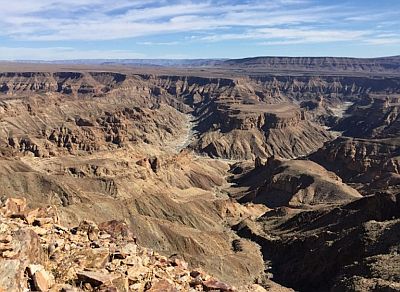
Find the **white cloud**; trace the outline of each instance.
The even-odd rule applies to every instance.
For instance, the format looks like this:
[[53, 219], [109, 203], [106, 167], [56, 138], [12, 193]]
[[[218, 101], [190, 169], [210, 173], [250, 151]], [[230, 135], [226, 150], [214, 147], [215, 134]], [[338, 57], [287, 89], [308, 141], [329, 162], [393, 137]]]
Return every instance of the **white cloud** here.
[[239, 4], [209, 0], [192, 2], [188, 1], [167, 1], [163, 0], [155, 1], [140, 1], [118, 0], [114, 1], [98, 0], [20, 0], [8, 3], [4, 0], [0, 0], [0, 4], [4, 9], [0, 10], [0, 35], [17, 40], [50, 41], [85, 40], [109, 40], [170, 33], [212, 31], [237, 27], [270, 27], [332, 22], [337, 18], [350, 17], [349, 12], [339, 12], [338, 6], [310, 6], [308, 0], [289, 0], [255, 1], [253, 3]]
[[378, 38], [366, 40], [367, 43], [373, 45], [400, 45], [400, 38], [399, 36], [395, 38], [389, 37], [391, 38]]
[[216, 34], [203, 37], [200, 40], [216, 42], [214, 41], [239, 40], [251, 40], [266, 41], [259, 44], [267, 45], [282, 45], [306, 43], [321, 43], [328, 42], [349, 41], [360, 40], [372, 33], [372, 31], [352, 30], [319, 29], [312, 27], [306, 27], [302, 28], [265, 28], [250, 30], [244, 33], [238, 34]]
[[318, 29], [314, 28], [306, 29], [291, 29], [269, 28], [257, 30], [269, 39], [273, 38], [277, 39], [278, 38], [283, 39], [304, 41], [305, 42], [321, 42], [344, 41], [357, 40], [371, 33], [370, 31], [346, 30], [334, 30]]
[[180, 45], [181, 43], [177, 41], [165, 42], [158, 42], [147, 41], [143, 42], [137, 42], [138, 45], [153, 46], [171, 46]]
[[145, 55], [125, 50], [108, 50], [103, 51], [99, 50], [78, 50], [73, 48], [65, 47], [50, 47], [38, 48], [16, 47], [0, 47], [0, 55], [2, 60], [55, 60], [78, 59], [128, 59], [145, 58]]
[[[196, 43], [250, 40], [259, 45], [290, 45], [307, 43], [348, 42], [357, 42], [369, 45], [391, 45], [398, 44], [397, 30], [400, 24], [400, 12], [395, 9], [386, 13], [378, 11], [370, 11], [365, 7], [351, 7], [348, 0], [345, 4], [325, 4], [317, 0], [259, 0], [239, 1], [217, 0], [88, 0], [0, 0], [0, 40], [4, 41], [0, 53], [2, 59], [19, 59], [118, 58], [140, 58], [144, 56], [128, 50], [86, 50], [85, 41], [107, 41], [137, 38], [137, 41], [130, 41], [131, 45], [154, 46], [178, 46], [181, 40], [191, 43]], [[21, 41], [32, 41], [44, 47], [40, 49], [24, 47], [10, 48]], [[81, 41], [80, 45], [84, 50], [69, 48], [51, 48], [51, 44], [66, 46], [73, 46], [72, 41]], [[163, 36], [158, 41], [155, 36]]]

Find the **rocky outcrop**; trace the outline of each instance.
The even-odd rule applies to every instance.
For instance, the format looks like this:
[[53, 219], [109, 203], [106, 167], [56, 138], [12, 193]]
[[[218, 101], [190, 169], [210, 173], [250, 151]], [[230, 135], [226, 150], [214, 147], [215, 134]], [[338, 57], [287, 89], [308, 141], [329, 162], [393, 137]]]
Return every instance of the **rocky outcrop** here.
[[259, 163], [259, 166], [250, 171], [239, 174], [233, 177], [232, 181], [241, 192], [235, 192], [235, 188], [232, 188], [236, 198], [241, 202], [253, 202], [259, 204], [263, 204], [270, 208], [286, 207], [297, 208], [311, 208], [329, 205], [338, 205], [355, 200], [361, 197], [358, 191], [343, 183], [339, 177], [313, 162], [305, 160], [299, 160], [281, 161], [270, 157], [265, 164]]
[[37, 92], [35, 93], [46, 92], [58, 92], [63, 94], [74, 95], [97, 94], [108, 92], [117, 85], [121, 85], [127, 76], [119, 73], [105, 72], [94, 72], [86, 74], [79, 72], [59, 72], [53, 73], [31, 72], [9, 72], [0, 74], [1, 92], [7, 94], [28, 93]]
[[334, 130], [342, 131], [344, 135], [359, 138], [372, 138], [376, 139], [393, 138], [398, 138], [400, 135], [400, 98], [387, 96], [386, 97], [374, 98], [369, 97], [362, 100], [351, 107], [347, 114], [348, 116], [341, 120]]
[[37, 72], [9, 72], [5, 73], [0, 73], [0, 82], [1, 92], [6, 94], [10, 94], [18, 92], [44, 92], [53, 91], [57, 90], [57, 84], [53, 77], [51, 73]]
[[229, 103], [224, 101], [216, 102], [216, 108], [210, 112], [203, 113], [198, 122], [199, 140], [194, 145], [195, 149], [215, 157], [221, 157], [231, 159], [252, 159], [256, 156], [264, 158], [275, 156], [283, 158], [293, 158], [305, 155], [314, 151], [323, 145], [331, 136], [324, 128], [314, 123], [308, 114], [297, 107], [290, 104], [245, 104], [239, 101]]
[[213, 78], [201, 77], [202, 73], [194, 71], [193, 75], [182, 76], [171, 74], [172, 75], [127, 74], [108, 72], [58, 72], [54, 73], [38, 72], [8, 72], [0, 73], [0, 84], [1, 94], [14, 95], [21, 93], [29, 94], [46, 92], [64, 94], [68, 96], [78, 96], [82, 98], [90, 96], [102, 97], [120, 95], [120, 97], [130, 94], [141, 100], [145, 96], [153, 102], [161, 100], [183, 110], [188, 110], [182, 102], [192, 107], [218, 97], [243, 97], [249, 100], [271, 102], [297, 100], [297, 101], [316, 100], [321, 96], [325, 97], [328, 101], [337, 102], [344, 99], [353, 99], [366, 94], [399, 94], [399, 77], [348, 76], [322, 75], [317, 77], [312, 74], [308, 76], [298, 75], [287, 76], [280, 74], [266, 73], [259, 75], [243, 72], [241, 76]]
[[358, 183], [361, 191], [368, 192], [372, 189], [390, 191], [396, 193], [400, 180], [400, 153], [399, 142], [396, 140], [362, 139], [341, 137], [327, 144], [315, 153], [310, 156], [311, 159], [324, 166], [328, 169], [335, 172], [347, 182], [352, 183]]
[[127, 227], [125, 223], [117, 221], [104, 222], [98, 226], [90, 221], [84, 221], [77, 227], [69, 228], [58, 225], [53, 213], [26, 209], [26, 201], [17, 199], [6, 199], [0, 213], [0, 226], [1, 230], [0, 241], [0, 289], [6, 291], [59, 291], [72, 290], [80, 287], [79, 291], [151, 291], [155, 292], [176, 291], [267, 291], [258, 285], [237, 288], [222, 282], [207, 274], [201, 269], [190, 269], [187, 263], [175, 255], [168, 258], [160, 255], [149, 249], [137, 245], [136, 239]]
[[233, 251], [232, 241], [239, 238], [225, 225], [225, 220], [235, 220], [253, 212], [229, 199], [224, 192], [226, 171], [228, 167], [225, 162], [195, 156], [187, 152], [172, 155], [149, 146], [134, 149], [118, 148], [112, 151], [96, 152], [92, 154], [56, 156], [48, 158], [34, 158], [27, 156], [19, 158], [1, 159], [0, 168], [0, 184], [6, 192], [20, 198], [25, 197], [32, 207], [45, 206], [50, 202], [58, 207], [62, 224], [69, 227], [77, 226], [83, 220], [91, 220], [98, 223], [111, 220], [125, 220], [141, 245], [155, 250], [166, 256], [177, 253], [193, 266], [200, 266], [221, 280], [239, 286], [263, 280], [264, 265], [257, 246], [249, 242], [242, 243], [242, 251]]
[[[150, 109], [145, 107], [126, 107], [113, 111], [102, 110], [101, 105], [97, 105], [85, 112], [81, 111], [82, 103], [78, 106], [71, 101], [70, 114], [59, 114], [57, 104], [48, 104], [48, 114], [43, 114], [41, 108], [48, 101], [42, 101], [31, 98], [36, 101], [29, 107], [29, 111], [24, 108], [21, 109], [21, 104], [10, 104], [10, 111], [15, 111], [17, 116], [7, 113], [5, 131], [0, 134], [0, 138], [6, 146], [11, 148], [16, 153], [38, 157], [45, 157], [79, 153], [90, 153], [124, 147], [128, 145], [147, 144], [162, 145], [181, 135], [184, 130], [186, 120], [186, 116], [180, 113], [168, 105], [162, 104]], [[46, 123], [50, 114], [52, 122]], [[83, 102], [86, 107], [92, 102], [87, 103]], [[73, 120], [70, 115], [75, 115]]]

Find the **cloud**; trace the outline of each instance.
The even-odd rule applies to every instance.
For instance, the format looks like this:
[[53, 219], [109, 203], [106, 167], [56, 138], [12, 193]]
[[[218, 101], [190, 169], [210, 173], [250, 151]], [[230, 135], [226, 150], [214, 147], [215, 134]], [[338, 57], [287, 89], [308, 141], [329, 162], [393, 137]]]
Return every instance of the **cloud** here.
[[306, 29], [288, 29], [270, 28], [257, 30], [261, 33], [268, 39], [283, 39], [300, 42], [309, 43], [333, 42], [342, 41], [353, 41], [361, 39], [366, 36], [370, 34], [371, 32], [367, 30], [363, 31], [353, 30], [334, 30], [318, 29], [314, 28]]
[[18, 47], [0, 47], [0, 55], [3, 60], [54, 60], [77, 59], [128, 59], [145, 58], [146, 56], [142, 54], [126, 50], [78, 50], [73, 48], [67, 47], [46, 47], [40, 48]]
[[172, 46], [179, 45], [182, 43], [177, 41], [165, 42], [158, 42], [146, 41], [144, 42], [137, 42], [136, 44], [140, 45], [149, 46]]
[[5, 8], [0, 11], [0, 35], [16, 40], [49, 41], [59, 41], [82, 40], [95, 41], [133, 38], [143, 36], [178, 33], [214, 31], [236, 28], [257, 27], [270, 27], [333, 22], [338, 18], [353, 16], [347, 12], [340, 12], [337, 6], [330, 5], [326, 6], [311, 5], [309, 0], [283, 0], [242, 2], [207, 0], [193, 2], [187, 1], [138, 1], [118, 0], [114, 1], [96, 0], [43, 0], [39, 1], [25, 0], [14, 1], [9, 4], [4, 0], [0, 0], [1, 6]]
[[305, 43], [322, 43], [329, 42], [350, 41], [359, 40], [371, 34], [373, 32], [366, 30], [344, 30], [324, 29], [320, 29], [312, 27], [306, 27], [302, 28], [265, 28], [250, 30], [244, 33], [232, 34], [216, 34], [203, 37], [200, 40], [213, 42], [231, 40], [256, 40], [261, 41], [265, 40], [265, 42], [261, 42], [258, 44], [269, 45], [287, 45]]
[[[309, 43], [346, 42], [350, 44], [379, 45], [398, 45], [398, 28], [400, 24], [400, 9], [372, 8], [360, 1], [274, 0], [141, 0], [20, 0], [13, 1], [0, 0], [0, 39], [2, 43], [1, 58], [55, 59], [60, 58], [138, 58], [142, 55], [127, 49], [132, 47], [136, 50], [141, 49], [146, 52], [144, 46], [160, 47], [158, 54], [192, 54], [177, 46], [185, 42], [185, 48], [197, 48], [201, 45], [205, 44], [215, 48], [219, 42], [231, 41], [235, 44], [242, 45], [251, 40], [253, 46], [259, 45], [264, 51], [265, 45], [278, 46], [286, 46]], [[123, 50], [101, 49], [105, 48], [118, 48], [120, 45]], [[166, 50], [167, 45], [173, 48], [173, 52]], [[98, 44], [98, 50], [88, 49]], [[30, 47], [44, 47], [39, 49]]]
[[400, 37], [396, 37], [398, 38], [378, 38], [366, 40], [367, 43], [372, 45], [376, 45], [380, 46], [385, 45], [400, 45]]

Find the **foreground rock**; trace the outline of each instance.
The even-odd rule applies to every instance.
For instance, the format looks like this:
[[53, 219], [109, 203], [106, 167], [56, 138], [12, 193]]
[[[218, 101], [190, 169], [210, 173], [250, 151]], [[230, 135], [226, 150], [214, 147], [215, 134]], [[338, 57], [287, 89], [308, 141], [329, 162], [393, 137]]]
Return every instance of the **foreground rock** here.
[[32, 224], [26, 220], [26, 214], [33, 212], [27, 210], [25, 200], [13, 199], [7, 199], [3, 204], [0, 215], [0, 291], [119, 291], [151, 291], [155, 292], [178, 291], [265, 291], [261, 286], [253, 285], [246, 287], [237, 288], [217, 280], [200, 269], [189, 269], [188, 264], [176, 256], [168, 258], [136, 244], [136, 239], [123, 222], [117, 221], [106, 222], [98, 226], [90, 221], [84, 221], [77, 227], [69, 229], [57, 224], [57, 218], [53, 209], [49, 208], [38, 210]]

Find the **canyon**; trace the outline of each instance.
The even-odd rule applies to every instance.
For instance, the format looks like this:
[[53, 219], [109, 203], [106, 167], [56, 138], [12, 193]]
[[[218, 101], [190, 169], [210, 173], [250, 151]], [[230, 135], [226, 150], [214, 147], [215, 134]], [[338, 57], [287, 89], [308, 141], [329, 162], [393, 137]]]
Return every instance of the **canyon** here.
[[[133, 235], [140, 255], [151, 249], [151, 266], [145, 265], [146, 271], [154, 270], [160, 260], [172, 274], [156, 280], [130, 279], [127, 270], [92, 270], [74, 272], [62, 278], [56, 268], [62, 260], [43, 261], [43, 254], [29, 261], [3, 257], [10, 264], [14, 263], [17, 274], [28, 268], [27, 283], [34, 281], [35, 273], [28, 266], [37, 265], [51, 273], [53, 291], [64, 291], [63, 284], [89, 283], [75, 288], [91, 291], [101, 284], [90, 285], [88, 272], [110, 276], [120, 273], [125, 282], [105, 291], [188, 291], [192, 289], [216, 291], [400, 291], [400, 269], [398, 265], [400, 208], [400, 62], [398, 57], [375, 59], [326, 58], [271, 58], [202, 61], [199, 65], [171, 67], [132, 66], [117, 64], [0, 64], [0, 194], [3, 202], [23, 200], [28, 206], [19, 212], [3, 212], [2, 223], [13, 230], [7, 243], [14, 242], [20, 232], [43, 231], [20, 218], [26, 210], [51, 206], [57, 209], [57, 221], [45, 226], [47, 233], [41, 235], [41, 248], [48, 249], [58, 235], [65, 241], [84, 221], [96, 226], [115, 220]], [[82, 234], [80, 251], [112, 254], [109, 240], [88, 239]], [[183, 271], [174, 271], [182, 265], [173, 261], [177, 256], [184, 261]], [[187, 278], [178, 281], [174, 273], [180, 272]], [[0, 290], [10, 286], [0, 279]], [[116, 265], [111, 257], [107, 265]], [[191, 274], [201, 275], [201, 281]]]

